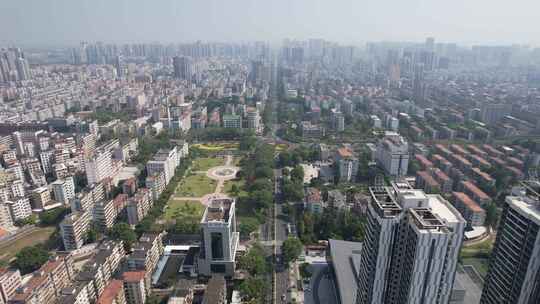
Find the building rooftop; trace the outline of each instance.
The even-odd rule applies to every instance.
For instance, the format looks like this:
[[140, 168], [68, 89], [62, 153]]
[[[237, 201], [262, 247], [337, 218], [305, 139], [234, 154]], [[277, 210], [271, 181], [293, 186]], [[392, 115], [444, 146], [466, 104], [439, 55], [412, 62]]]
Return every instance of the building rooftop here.
[[443, 220], [443, 222], [448, 224], [453, 223], [463, 222], [465, 221], [459, 212], [445, 199], [441, 195], [435, 194], [427, 194], [429, 207], [439, 218]]
[[342, 147], [338, 149], [337, 150], [338, 155], [342, 158], [349, 158], [353, 157], [353, 152], [350, 148], [346, 147]]
[[521, 213], [520, 214], [540, 225], [540, 202], [536, 199], [531, 198], [533, 197], [525, 197], [507, 196], [506, 201], [517, 208], [513, 208], [517, 210]]
[[438, 229], [446, 227], [443, 222], [436, 213], [429, 209], [419, 208], [411, 208], [409, 210], [413, 220], [416, 224], [419, 229]]
[[332, 263], [336, 277], [336, 282], [340, 303], [355, 303], [356, 296], [358, 285], [356, 273], [358, 272], [360, 253], [362, 246], [362, 242], [353, 242], [330, 239], [329, 242], [329, 249]]
[[123, 292], [123, 283], [121, 280], [113, 279], [104, 289], [101, 294], [97, 300], [96, 304], [112, 304], [114, 300], [118, 295], [121, 292]]
[[218, 199], [213, 199], [210, 203], [205, 212], [203, 218], [203, 222], [210, 222], [215, 221], [228, 222], [230, 215], [230, 211], [234, 204], [234, 199], [226, 198], [222, 198]]
[[466, 194], [462, 192], [452, 192], [452, 195], [457, 199], [458, 199], [464, 204], [471, 210], [474, 212], [482, 212], [483, 210], [478, 204], [478, 203], [473, 200]]
[[372, 198], [371, 202], [380, 216], [385, 217], [393, 217], [398, 215], [401, 213], [402, 209], [391, 194], [390, 190], [386, 187], [370, 187], [369, 190]]
[[122, 275], [122, 279], [126, 282], [130, 283], [134, 283], [139, 282], [145, 278], [146, 271], [129, 271], [128, 272], [124, 272]]
[[462, 185], [470, 191], [474, 193], [478, 198], [483, 200], [486, 199], [490, 199], [488, 195], [480, 189], [473, 183], [469, 181], [461, 181]]

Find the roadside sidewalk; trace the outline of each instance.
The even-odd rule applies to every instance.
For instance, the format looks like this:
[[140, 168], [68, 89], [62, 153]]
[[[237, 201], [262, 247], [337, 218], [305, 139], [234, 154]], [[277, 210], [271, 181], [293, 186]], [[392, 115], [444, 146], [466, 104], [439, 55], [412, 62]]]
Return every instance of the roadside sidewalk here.
[[[297, 283], [300, 279], [301, 281], [300, 275], [299, 266], [297, 262], [294, 262], [291, 266], [289, 270], [289, 286], [290, 290], [291, 300], [294, 303], [304, 303], [304, 292], [298, 289]], [[296, 302], [294, 300], [295, 298]]]

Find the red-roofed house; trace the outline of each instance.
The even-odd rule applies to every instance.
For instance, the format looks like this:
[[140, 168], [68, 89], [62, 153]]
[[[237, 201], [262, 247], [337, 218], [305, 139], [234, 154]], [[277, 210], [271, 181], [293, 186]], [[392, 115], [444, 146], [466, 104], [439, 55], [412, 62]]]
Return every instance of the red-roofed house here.
[[468, 195], [474, 200], [480, 203], [481, 206], [484, 206], [490, 203], [492, 200], [488, 195], [476, 186], [473, 182], [469, 181], [462, 181], [460, 184], [460, 190]]
[[422, 189], [427, 193], [440, 193], [441, 189], [441, 185], [431, 176], [429, 172], [425, 171], [418, 171], [417, 173], [415, 185], [417, 189]]
[[105, 288], [100, 296], [95, 304], [127, 304], [124, 292], [124, 285], [123, 281], [115, 279], [109, 282], [109, 283]]
[[423, 170], [427, 170], [428, 169], [433, 168], [434, 164], [423, 155], [421, 154], [415, 154], [415, 158], [418, 162]]
[[467, 222], [468, 227], [482, 226], [484, 225], [486, 213], [479, 205], [466, 194], [462, 192], [452, 192], [452, 202], [455, 208], [460, 212]]

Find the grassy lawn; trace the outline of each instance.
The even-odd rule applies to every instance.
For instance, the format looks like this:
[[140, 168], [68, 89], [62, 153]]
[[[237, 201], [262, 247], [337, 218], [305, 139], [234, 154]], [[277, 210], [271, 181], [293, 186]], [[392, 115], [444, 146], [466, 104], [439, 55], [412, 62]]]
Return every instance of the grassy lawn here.
[[227, 150], [231, 150], [238, 149], [239, 145], [236, 141], [232, 143], [214, 143], [200, 144], [196, 144], [192, 145], [192, 146], [208, 152], [218, 152], [227, 149]]
[[275, 147], [276, 152], [282, 152], [286, 150], [287, 150], [288, 146], [289, 145], [283, 144], [277, 144]]
[[221, 158], [197, 158], [193, 163], [192, 167], [192, 171], [206, 171], [211, 168], [222, 165], [224, 164], [224, 160]]
[[488, 270], [488, 259], [480, 258], [463, 258], [462, 261], [462, 265], [471, 265], [475, 267], [475, 268], [484, 279], [486, 275]]
[[13, 241], [5, 242], [0, 245], [0, 260], [9, 260], [14, 257], [16, 253], [20, 251], [22, 248], [39, 244], [46, 242], [49, 238], [55, 231], [55, 227], [40, 227], [35, 230], [21, 238]]
[[217, 183], [216, 181], [209, 178], [203, 174], [195, 174], [188, 176], [180, 182], [175, 194], [175, 196], [186, 197], [201, 197], [207, 194], [214, 192], [216, 187]]
[[165, 210], [164, 217], [165, 220], [170, 220], [175, 219], [179, 217], [192, 217], [201, 218], [205, 208], [200, 202], [196, 201], [175, 201], [173, 197], [168, 203]]
[[461, 250], [460, 255], [463, 257], [470, 257], [485, 256], [489, 255], [491, 253], [493, 246], [493, 238], [488, 238], [488, 239], [484, 241], [467, 247], [463, 246]]
[[240, 163], [242, 159], [241, 157], [235, 157], [233, 160], [232, 165], [235, 166], [239, 167], [240, 165]]
[[[247, 192], [243, 189], [245, 184], [245, 181], [241, 179], [242, 180], [233, 180], [225, 181], [223, 189], [223, 192], [229, 195], [238, 197], [242, 197], [247, 195]], [[237, 194], [233, 194], [231, 190], [232, 190], [233, 185], [236, 185], [239, 190], [240, 190]]]

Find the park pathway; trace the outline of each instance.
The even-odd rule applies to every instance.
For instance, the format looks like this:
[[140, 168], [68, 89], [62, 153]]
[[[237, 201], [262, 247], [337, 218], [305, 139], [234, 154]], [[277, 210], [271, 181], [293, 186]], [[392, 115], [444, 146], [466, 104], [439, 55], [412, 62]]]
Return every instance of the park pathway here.
[[[223, 194], [223, 190], [225, 181], [230, 180], [226, 178], [221, 178], [218, 176], [213, 176], [210, 178], [217, 180], [218, 182], [215, 189], [213, 193], [208, 194], [202, 197], [191, 197], [173, 196], [172, 200], [181, 201], [200, 201], [204, 206], [209, 197], [214, 196], [220, 196]], [[227, 155], [225, 161], [225, 166], [231, 166], [233, 159], [232, 155]], [[193, 173], [198, 174], [207, 174], [212, 168], [207, 171], [193, 171]]]

